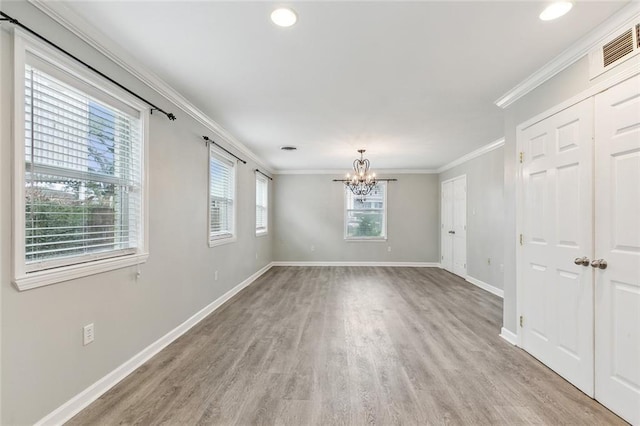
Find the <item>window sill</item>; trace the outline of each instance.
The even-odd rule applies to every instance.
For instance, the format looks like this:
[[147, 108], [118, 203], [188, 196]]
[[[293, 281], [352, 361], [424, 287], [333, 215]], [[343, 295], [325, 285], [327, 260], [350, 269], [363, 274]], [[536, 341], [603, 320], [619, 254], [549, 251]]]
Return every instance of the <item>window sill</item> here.
[[268, 231], [256, 231], [256, 237], [263, 237], [268, 235]]
[[375, 238], [345, 238], [344, 240], [347, 242], [386, 242], [388, 238], [384, 237], [377, 237]]
[[209, 240], [209, 246], [210, 248], [235, 242], [237, 239], [235, 235], [233, 235], [235, 236], [218, 238], [213, 240]]
[[53, 269], [33, 272], [15, 278], [13, 282], [14, 286], [20, 291], [28, 290], [57, 283], [93, 275], [113, 270], [120, 269], [144, 263], [148, 260], [148, 253], [142, 253], [93, 261], [85, 263], [61, 267]]

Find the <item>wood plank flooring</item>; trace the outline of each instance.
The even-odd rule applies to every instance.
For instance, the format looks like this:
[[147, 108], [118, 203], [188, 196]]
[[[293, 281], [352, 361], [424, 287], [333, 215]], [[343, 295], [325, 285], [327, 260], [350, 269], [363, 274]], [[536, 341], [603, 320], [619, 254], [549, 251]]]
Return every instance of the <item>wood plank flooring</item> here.
[[228, 425], [404, 425], [445, 424], [626, 424], [620, 419], [520, 349], [513, 347], [498, 337], [502, 321], [502, 300], [438, 268], [338, 267], [275, 267], [72, 419], [71, 425], [115, 424]]

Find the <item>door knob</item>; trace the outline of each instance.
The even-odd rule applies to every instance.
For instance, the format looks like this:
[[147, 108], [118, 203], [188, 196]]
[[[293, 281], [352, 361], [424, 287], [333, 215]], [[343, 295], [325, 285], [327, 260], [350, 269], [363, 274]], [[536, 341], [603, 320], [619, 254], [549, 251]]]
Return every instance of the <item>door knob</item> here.
[[599, 260], [594, 260], [591, 262], [591, 266], [594, 268], [605, 269], [607, 268], [607, 262], [603, 259], [597, 259]]
[[576, 265], [589, 266], [590, 262], [590, 260], [585, 256], [581, 258], [575, 258], [574, 262]]

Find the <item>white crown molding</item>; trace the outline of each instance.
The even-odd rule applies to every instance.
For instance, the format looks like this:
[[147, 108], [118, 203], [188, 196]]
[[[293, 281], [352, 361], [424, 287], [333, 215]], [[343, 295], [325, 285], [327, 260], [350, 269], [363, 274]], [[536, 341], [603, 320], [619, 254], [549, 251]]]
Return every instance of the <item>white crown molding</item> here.
[[429, 268], [434, 267], [439, 268], [441, 263], [433, 262], [383, 262], [361, 261], [282, 261], [275, 261], [271, 263], [274, 267], [283, 266], [350, 266], [395, 267], [427, 267]]
[[441, 173], [461, 164], [465, 163], [471, 160], [503, 146], [505, 142], [505, 138], [503, 137], [469, 153], [437, 169], [436, 173]]
[[497, 296], [504, 299], [504, 292], [503, 290], [489, 284], [473, 277], [467, 275], [466, 281], [476, 286]]
[[[301, 169], [289, 170], [277, 170], [273, 173], [276, 175], [328, 175], [345, 176], [347, 168], [343, 169], [311, 169], [305, 170]], [[375, 169], [376, 176], [379, 176], [393, 174], [437, 174], [439, 171], [432, 169]]]
[[53, 425], [62, 425], [142, 365], [152, 357], [205, 318], [243, 289], [251, 284], [271, 268], [274, 264], [270, 263], [196, 313], [185, 321], [156, 341], [151, 344], [128, 360], [62, 405], [35, 423], [36, 426]]
[[586, 55], [593, 49], [603, 42], [614, 31], [632, 19], [640, 16], [640, 2], [636, 1], [632, 1], [626, 6], [578, 41], [565, 50], [559, 55], [521, 82], [495, 101], [495, 105], [501, 108], [505, 108], [512, 104], [568, 67]]
[[517, 346], [518, 339], [517, 334], [514, 333], [507, 329], [503, 327], [502, 326], [501, 332], [499, 336], [509, 343], [515, 346]]
[[162, 79], [148, 69], [121, 47], [112, 41], [105, 35], [87, 22], [61, 1], [28, 0], [30, 3], [106, 57], [128, 72], [179, 108], [195, 120], [214, 133], [213, 139], [219, 138], [248, 157], [269, 173], [273, 173], [273, 169], [267, 165], [257, 155], [225, 129], [199, 109]]

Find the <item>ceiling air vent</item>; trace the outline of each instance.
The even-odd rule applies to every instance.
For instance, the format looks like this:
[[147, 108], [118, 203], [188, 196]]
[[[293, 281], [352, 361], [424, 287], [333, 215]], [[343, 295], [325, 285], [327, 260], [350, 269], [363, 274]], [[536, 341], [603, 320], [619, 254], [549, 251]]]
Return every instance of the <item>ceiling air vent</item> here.
[[638, 17], [636, 17], [619, 28], [603, 39], [603, 42], [589, 53], [590, 79], [593, 79], [635, 56], [640, 52], [640, 22], [637, 21]]
[[633, 52], [634, 48], [633, 37], [633, 33], [631, 29], [629, 29], [602, 47], [603, 57], [603, 66], [606, 67], [610, 65], [625, 56]]

